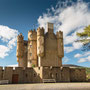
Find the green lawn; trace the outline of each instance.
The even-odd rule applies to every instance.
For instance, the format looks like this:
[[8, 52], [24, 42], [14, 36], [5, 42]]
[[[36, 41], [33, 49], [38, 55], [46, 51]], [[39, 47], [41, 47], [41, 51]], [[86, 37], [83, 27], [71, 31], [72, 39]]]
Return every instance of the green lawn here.
[[90, 68], [86, 68], [87, 79], [90, 79]]

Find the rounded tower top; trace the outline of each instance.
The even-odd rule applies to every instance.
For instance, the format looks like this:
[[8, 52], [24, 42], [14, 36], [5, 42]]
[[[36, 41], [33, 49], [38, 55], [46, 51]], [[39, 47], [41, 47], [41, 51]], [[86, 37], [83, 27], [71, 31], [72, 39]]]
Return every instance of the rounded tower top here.
[[21, 32], [17, 37], [17, 43], [19, 41], [23, 41], [24, 37]]
[[56, 33], [57, 38], [63, 38], [63, 33], [64, 32], [60, 31]]
[[37, 30], [37, 36], [44, 36], [44, 28], [42, 27], [41, 29], [40, 26]]
[[35, 29], [33, 30], [28, 31], [28, 40], [37, 40], [37, 33]]

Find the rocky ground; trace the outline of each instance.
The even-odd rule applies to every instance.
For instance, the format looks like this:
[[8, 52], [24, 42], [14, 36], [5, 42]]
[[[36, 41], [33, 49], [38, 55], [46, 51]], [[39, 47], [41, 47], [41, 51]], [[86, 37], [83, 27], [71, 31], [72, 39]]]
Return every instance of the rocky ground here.
[[0, 85], [0, 90], [90, 90], [90, 83], [43, 83], [41, 84], [12, 84], [4, 85]]

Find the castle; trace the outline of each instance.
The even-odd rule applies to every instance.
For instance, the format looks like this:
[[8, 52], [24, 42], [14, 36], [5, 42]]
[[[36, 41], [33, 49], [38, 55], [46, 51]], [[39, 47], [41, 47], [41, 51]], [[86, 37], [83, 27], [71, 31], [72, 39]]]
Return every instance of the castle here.
[[17, 40], [17, 59], [19, 67], [33, 67], [31, 66], [36, 67], [46, 66], [51, 67], [49, 66], [57, 67], [61, 67], [62, 65], [62, 58], [64, 55], [63, 40], [63, 32], [59, 31], [55, 36], [53, 29], [53, 25], [52, 23], [48, 23], [47, 29], [48, 31], [45, 35], [44, 32], [45, 34], [44, 28], [41, 28], [39, 27], [36, 32], [35, 30], [32, 31], [31, 29], [28, 33], [28, 41], [24, 41], [23, 38], [22, 34], [18, 35]]
[[22, 34], [19, 34], [17, 37], [17, 53], [16, 53], [18, 65], [14, 70], [13, 67], [5, 67], [4, 71], [2, 67], [0, 67], [0, 80], [9, 80], [10, 83], [39, 83], [44, 81], [45, 79], [46, 81], [46, 82], [50, 80], [55, 80], [55, 82], [63, 82], [80, 81], [86, 81], [86, 70], [84, 69], [79, 68], [75, 68], [63, 67], [62, 64], [62, 59], [64, 56], [64, 52], [63, 37], [63, 33], [62, 31], [58, 31], [55, 35], [54, 31], [54, 27], [52, 23], [48, 23], [47, 26], [47, 30], [46, 34], [44, 28], [41, 28], [39, 27], [36, 32], [36, 30], [32, 30], [28, 31], [28, 41], [24, 40], [24, 38]]

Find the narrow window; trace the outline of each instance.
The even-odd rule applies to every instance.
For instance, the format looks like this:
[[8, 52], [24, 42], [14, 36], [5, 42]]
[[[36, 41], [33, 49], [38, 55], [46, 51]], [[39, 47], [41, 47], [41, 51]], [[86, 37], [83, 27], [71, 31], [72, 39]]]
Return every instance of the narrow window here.
[[56, 77], [57, 79], [58, 75], [56, 72]]
[[34, 77], [36, 77], [36, 74], [34, 74]]
[[32, 48], [32, 45], [30, 45], [30, 48]]
[[26, 78], [28, 76], [26, 73]]
[[32, 63], [31, 59], [30, 62], [31, 63]]
[[30, 36], [32, 39], [32, 34]]
[[52, 78], [52, 73], [50, 73], [50, 78]]
[[37, 68], [40, 70], [40, 67]]
[[32, 53], [30, 53], [30, 56], [32, 56]]

